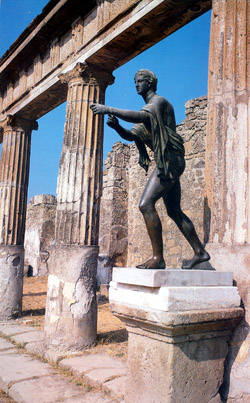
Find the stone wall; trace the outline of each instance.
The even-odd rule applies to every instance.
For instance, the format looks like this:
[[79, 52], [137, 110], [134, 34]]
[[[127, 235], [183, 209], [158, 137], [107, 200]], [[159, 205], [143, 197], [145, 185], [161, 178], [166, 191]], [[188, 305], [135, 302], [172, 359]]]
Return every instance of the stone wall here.
[[129, 145], [118, 142], [113, 145], [112, 151], [108, 153], [107, 158], [105, 161], [105, 169], [103, 175], [103, 183], [101, 207], [100, 220], [100, 232], [99, 237], [100, 255], [109, 255], [112, 265], [123, 266], [127, 264], [128, 240], [128, 196], [129, 182], [128, 184], [129, 174], [128, 172], [130, 156], [130, 149]]
[[27, 207], [26, 227], [24, 247], [25, 247], [25, 272], [30, 275], [37, 276], [35, 275], [41, 276], [48, 273], [48, 260], [50, 256], [50, 245], [54, 240], [55, 224], [56, 198], [52, 195], [37, 195], [31, 199]]
[[[101, 254], [109, 255], [114, 265], [119, 266], [124, 265], [133, 266], [144, 261], [150, 257], [151, 251], [151, 245], [146, 230], [143, 218], [138, 208], [139, 201], [148, 178], [154, 167], [153, 161], [146, 177], [144, 170], [138, 164], [138, 152], [134, 143], [126, 145], [119, 142], [114, 145], [105, 162], [103, 193], [101, 212], [100, 241]], [[198, 233], [203, 241], [204, 236], [203, 223], [204, 201], [203, 193], [204, 183], [204, 168], [207, 100], [205, 96], [188, 101], [185, 105], [186, 109], [186, 118], [178, 127], [178, 132], [183, 136], [186, 152], [186, 169], [181, 178], [182, 192], [182, 207], [184, 211], [193, 221]], [[164, 245], [166, 263], [168, 267], [180, 267], [183, 259], [191, 258], [192, 251], [189, 245], [173, 222], [167, 215], [163, 202], [160, 200], [157, 204], [157, 209], [162, 220]]]

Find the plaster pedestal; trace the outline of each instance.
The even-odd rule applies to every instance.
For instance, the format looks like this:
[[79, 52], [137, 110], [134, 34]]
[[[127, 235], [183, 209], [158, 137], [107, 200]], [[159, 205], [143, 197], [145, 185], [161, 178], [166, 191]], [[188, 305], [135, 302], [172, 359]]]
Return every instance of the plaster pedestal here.
[[228, 351], [227, 341], [232, 330], [238, 323], [243, 313], [237, 288], [232, 286], [232, 273], [221, 273], [213, 271], [151, 270], [144, 270], [124, 268], [114, 268], [113, 275], [113, 280], [110, 284], [110, 300], [112, 312], [126, 324], [129, 335], [128, 360], [128, 372], [126, 384], [125, 401], [129, 403], [175, 403], [179, 402], [184, 403], [217, 403], [221, 401], [218, 391], [223, 380], [224, 366], [224, 361]]
[[66, 350], [75, 351], [83, 349], [91, 345], [96, 340], [97, 330], [96, 278], [96, 274], [98, 250], [98, 246], [61, 245], [57, 245], [52, 249], [49, 267], [49, 274], [47, 292], [47, 299], [45, 321], [46, 347], [51, 347], [58, 350]]
[[0, 245], [0, 320], [9, 320], [21, 313], [22, 307], [23, 281], [24, 250], [23, 246], [15, 245]]

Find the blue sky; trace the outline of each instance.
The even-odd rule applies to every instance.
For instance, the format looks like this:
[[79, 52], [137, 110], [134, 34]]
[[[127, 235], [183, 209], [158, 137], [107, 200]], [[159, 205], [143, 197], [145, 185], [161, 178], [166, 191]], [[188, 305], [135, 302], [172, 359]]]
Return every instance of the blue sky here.
[[[185, 102], [192, 98], [207, 95], [208, 55], [211, 12], [208, 12], [135, 58], [118, 69], [114, 71], [115, 83], [106, 90], [106, 105], [122, 108], [139, 110], [143, 105], [143, 100], [136, 92], [134, 86], [134, 75], [137, 70], [144, 68], [152, 70], [158, 78], [158, 88], [157, 93], [167, 98], [173, 105], [175, 110], [177, 124], [185, 118]], [[40, 129], [32, 134], [32, 145], [29, 189], [28, 200], [35, 195], [44, 193], [56, 195], [56, 184], [62, 143], [66, 104], [65, 103], [37, 121]], [[41, 13], [42, 9], [46, 4], [48, 0], [0, 0], [0, 56], [2, 56], [8, 48], [34, 18]], [[114, 142], [120, 140], [119, 136], [105, 124], [104, 141], [104, 157], [112, 148]], [[130, 127], [129, 123], [124, 126]]]

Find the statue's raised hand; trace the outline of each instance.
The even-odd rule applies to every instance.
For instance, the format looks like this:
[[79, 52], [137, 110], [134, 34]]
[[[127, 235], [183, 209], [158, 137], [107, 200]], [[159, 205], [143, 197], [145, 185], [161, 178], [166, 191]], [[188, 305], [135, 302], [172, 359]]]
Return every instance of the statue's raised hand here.
[[117, 118], [113, 115], [108, 115], [107, 125], [113, 129], [115, 129], [119, 126], [119, 122]]
[[92, 110], [94, 114], [103, 114], [107, 113], [107, 107], [104, 105], [96, 103], [94, 103], [90, 105], [90, 107]]

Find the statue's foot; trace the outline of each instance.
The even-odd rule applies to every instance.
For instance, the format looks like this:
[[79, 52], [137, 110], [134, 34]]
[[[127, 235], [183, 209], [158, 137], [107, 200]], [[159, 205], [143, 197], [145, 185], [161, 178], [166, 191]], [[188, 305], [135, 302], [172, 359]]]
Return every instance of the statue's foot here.
[[165, 261], [163, 259], [153, 258], [146, 261], [146, 262], [136, 266], [139, 269], [165, 269], [166, 265], [165, 266]]
[[182, 269], [186, 270], [190, 270], [196, 265], [203, 262], [210, 260], [210, 255], [204, 250], [205, 251], [200, 254], [195, 254], [193, 258], [191, 260], [187, 261], [182, 265]]

